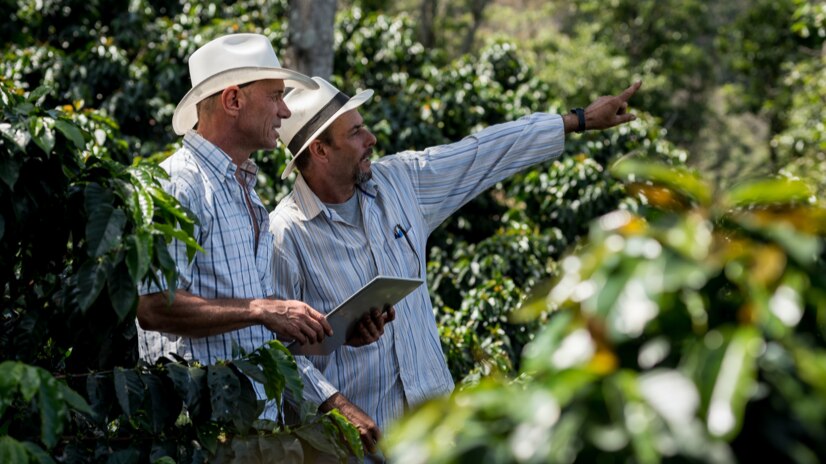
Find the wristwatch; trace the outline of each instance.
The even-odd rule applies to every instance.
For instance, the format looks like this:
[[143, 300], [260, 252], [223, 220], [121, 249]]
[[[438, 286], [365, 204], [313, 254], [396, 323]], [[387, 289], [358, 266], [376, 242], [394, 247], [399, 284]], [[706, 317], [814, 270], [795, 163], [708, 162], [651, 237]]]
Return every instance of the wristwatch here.
[[576, 114], [578, 121], [578, 125], [574, 132], [580, 133], [584, 132], [586, 128], [585, 123], [585, 112], [583, 108], [575, 108], [570, 110], [571, 113]]

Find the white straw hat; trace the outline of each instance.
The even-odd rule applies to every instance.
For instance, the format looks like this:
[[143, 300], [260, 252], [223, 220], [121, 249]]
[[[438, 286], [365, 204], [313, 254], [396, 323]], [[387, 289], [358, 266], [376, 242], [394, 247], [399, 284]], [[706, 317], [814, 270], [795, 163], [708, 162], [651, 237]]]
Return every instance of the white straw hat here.
[[283, 120], [279, 132], [281, 140], [287, 147], [292, 157], [287, 164], [280, 178], [285, 179], [294, 168], [296, 158], [303, 153], [310, 143], [341, 115], [346, 112], [359, 107], [373, 95], [373, 90], [365, 90], [350, 98], [323, 78], [319, 77], [312, 77], [313, 81], [318, 84], [318, 90], [309, 91], [297, 89], [287, 94], [284, 100], [292, 114], [290, 118]]
[[239, 85], [254, 81], [266, 79], [283, 79], [288, 87], [315, 89], [319, 86], [308, 77], [298, 72], [282, 68], [268, 38], [259, 34], [240, 33], [228, 35], [212, 40], [195, 51], [188, 59], [192, 88], [179, 102], [173, 115], [173, 128], [176, 134], [181, 135], [194, 126], [198, 120], [196, 106], [202, 100], [232, 85]]

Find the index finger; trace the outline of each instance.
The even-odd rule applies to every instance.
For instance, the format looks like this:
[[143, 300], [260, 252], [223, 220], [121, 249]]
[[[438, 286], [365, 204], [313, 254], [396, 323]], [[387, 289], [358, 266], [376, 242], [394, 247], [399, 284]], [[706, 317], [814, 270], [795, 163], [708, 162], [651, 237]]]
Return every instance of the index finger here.
[[324, 315], [314, 309], [310, 308], [310, 313], [314, 319], [320, 323], [325, 333], [329, 336], [333, 335], [333, 331], [332, 328]]
[[637, 81], [622, 92], [619, 96], [620, 99], [627, 102], [637, 91], [642, 85], [642, 81]]

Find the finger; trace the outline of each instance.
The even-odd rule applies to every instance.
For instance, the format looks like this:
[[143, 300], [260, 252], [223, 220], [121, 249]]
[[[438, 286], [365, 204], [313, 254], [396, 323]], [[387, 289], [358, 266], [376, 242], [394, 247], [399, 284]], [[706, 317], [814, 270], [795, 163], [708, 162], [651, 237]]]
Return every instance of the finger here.
[[321, 323], [313, 319], [308, 319], [301, 327], [302, 332], [307, 336], [309, 341], [319, 343], [324, 339], [325, 334]]
[[618, 109], [616, 114], [619, 115], [621, 115], [626, 114], [628, 106], [628, 103], [626, 102], [622, 102]]
[[375, 452], [375, 442], [369, 432], [361, 435], [362, 442], [366, 450], [371, 454]]
[[636, 119], [636, 115], [632, 114], [628, 114], [618, 115], [616, 118], [616, 124], [621, 124], [626, 123], [632, 121]]
[[292, 331], [288, 333], [288, 335], [293, 338], [296, 342], [302, 345], [306, 344], [308, 340], [300, 330], [297, 331], [295, 330]]
[[312, 308], [307, 305], [307, 308], [311, 317], [320, 324], [321, 330], [328, 336], [332, 336], [333, 332], [332, 328], [324, 315]]
[[386, 310], [385, 315], [385, 323], [388, 323], [394, 320], [396, 316], [396, 312], [394, 306], [391, 306]]
[[624, 101], [628, 101], [637, 91], [642, 85], [642, 81], [637, 81], [622, 92], [618, 97]]

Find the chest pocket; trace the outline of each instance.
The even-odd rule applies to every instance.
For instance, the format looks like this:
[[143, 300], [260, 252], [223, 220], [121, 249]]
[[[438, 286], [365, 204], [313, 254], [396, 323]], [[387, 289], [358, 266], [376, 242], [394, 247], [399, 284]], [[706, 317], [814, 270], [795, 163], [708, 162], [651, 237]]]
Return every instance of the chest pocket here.
[[418, 248], [419, 241], [417, 231], [408, 223], [400, 223], [392, 229], [392, 236], [385, 241], [385, 254], [392, 263], [393, 268], [397, 269], [399, 277], [406, 277], [417, 278], [421, 277], [420, 270], [422, 253]]

